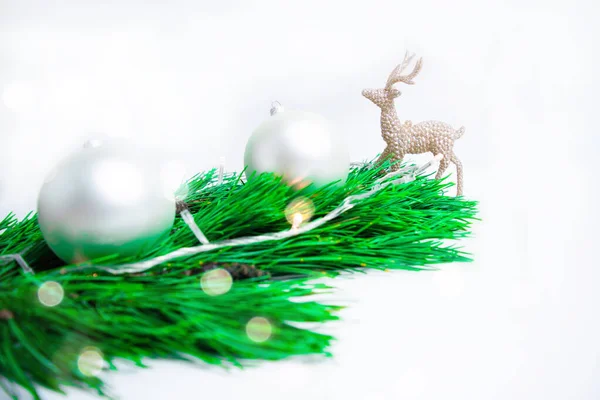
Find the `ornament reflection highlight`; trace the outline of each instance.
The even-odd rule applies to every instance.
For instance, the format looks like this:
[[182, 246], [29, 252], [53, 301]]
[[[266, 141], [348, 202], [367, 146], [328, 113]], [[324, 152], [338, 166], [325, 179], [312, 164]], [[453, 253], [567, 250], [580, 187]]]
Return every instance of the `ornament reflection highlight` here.
[[104, 366], [104, 361], [102, 352], [98, 349], [94, 347], [85, 347], [80, 354], [77, 360], [77, 365], [80, 372], [84, 375], [90, 377], [97, 376], [102, 370]]
[[49, 307], [53, 307], [59, 305], [62, 301], [64, 297], [64, 290], [61, 285], [57, 282], [53, 281], [49, 281], [42, 284], [38, 289], [37, 295], [40, 302], [45, 306]]
[[224, 269], [218, 268], [204, 273], [201, 279], [201, 288], [207, 295], [211, 296], [215, 296], [222, 295], [228, 292], [231, 288], [233, 280], [229, 272]]
[[264, 342], [269, 339], [272, 333], [272, 325], [266, 318], [262, 317], [254, 317], [247, 323], [246, 328], [246, 332], [248, 337], [253, 341], [259, 343]]
[[137, 166], [127, 162], [115, 159], [112, 160], [108, 159], [98, 163], [94, 168], [92, 174], [92, 179], [97, 189], [102, 195], [106, 199], [115, 204], [121, 204], [126, 205], [140, 201], [144, 192], [144, 187], [142, 186], [143, 176]]

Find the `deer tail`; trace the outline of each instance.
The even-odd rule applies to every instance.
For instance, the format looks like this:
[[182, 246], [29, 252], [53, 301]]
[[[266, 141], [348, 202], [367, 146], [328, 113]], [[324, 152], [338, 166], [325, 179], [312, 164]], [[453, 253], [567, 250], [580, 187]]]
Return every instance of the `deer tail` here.
[[455, 140], [459, 138], [463, 135], [465, 131], [465, 127], [463, 126], [462, 126], [457, 130], [455, 130], [454, 134], [454, 138]]

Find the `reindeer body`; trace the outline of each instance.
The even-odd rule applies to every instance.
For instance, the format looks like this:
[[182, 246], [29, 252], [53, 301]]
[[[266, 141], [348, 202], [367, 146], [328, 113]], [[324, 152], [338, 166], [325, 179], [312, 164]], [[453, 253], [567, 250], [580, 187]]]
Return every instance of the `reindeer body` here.
[[394, 83], [401, 82], [413, 84], [412, 80], [420, 71], [422, 60], [419, 59], [412, 73], [405, 76], [400, 75], [412, 58], [407, 54], [402, 64], [398, 65], [391, 73], [385, 88], [381, 89], [365, 89], [362, 94], [381, 109], [381, 128], [382, 136], [387, 146], [377, 161], [377, 165], [390, 158], [397, 162], [392, 166], [393, 170], [397, 170], [406, 154], [418, 154], [430, 152], [436, 155], [440, 154], [444, 156], [440, 162], [440, 166], [436, 175], [436, 179], [440, 179], [450, 162], [455, 163], [457, 170], [457, 195], [461, 195], [463, 184], [462, 164], [453, 151], [454, 141], [462, 136], [464, 132], [464, 126], [456, 130], [447, 123], [436, 121], [426, 121], [413, 125], [411, 121], [407, 119], [403, 124], [399, 119], [395, 108], [394, 99], [401, 94], [398, 90], [392, 87]]

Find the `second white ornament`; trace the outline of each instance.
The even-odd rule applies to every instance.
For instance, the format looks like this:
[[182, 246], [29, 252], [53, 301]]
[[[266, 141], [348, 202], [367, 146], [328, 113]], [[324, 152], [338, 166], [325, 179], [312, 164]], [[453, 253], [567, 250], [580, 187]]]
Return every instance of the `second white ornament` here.
[[253, 173], [271, 172], [282, 176], [286, 183], [299, 189], [313, 183], [317, 188], [335, 181], [343, 184], [346, 180], [350, 165], [350, 160], [347, 145], [343, 136], [338, 133], [327, 119], [316, 113], [300, 111], [284, 111], [282, 106], [275, 106], [271, 111], [271, 117], [259, 125], [252, 134], [246, 146], [245, 154], [246, 176], [251, 177]]

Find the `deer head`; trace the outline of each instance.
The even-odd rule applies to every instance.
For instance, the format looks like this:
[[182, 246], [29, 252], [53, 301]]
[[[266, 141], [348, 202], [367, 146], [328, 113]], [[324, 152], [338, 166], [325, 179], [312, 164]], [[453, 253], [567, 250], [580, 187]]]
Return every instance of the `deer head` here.
[[412, 72], [406, 75], [401, 75], [415, 56], [406, 52], [403, 62], [394, 68], [394, 69], [389, 76], [384, 88], [378, 89], [366, 89], [361, 92], [363, 96], [370, 100], [380, 108], [384, 109], [393, 105], [394, 99], [400, 96], [401, 92], [392, 86], [396, 83], [402, 82], [410, 85], [414, 84], [413, 79], [419, 74], [422, 64], [422, 58], [418, 59]]

